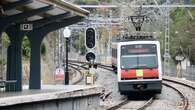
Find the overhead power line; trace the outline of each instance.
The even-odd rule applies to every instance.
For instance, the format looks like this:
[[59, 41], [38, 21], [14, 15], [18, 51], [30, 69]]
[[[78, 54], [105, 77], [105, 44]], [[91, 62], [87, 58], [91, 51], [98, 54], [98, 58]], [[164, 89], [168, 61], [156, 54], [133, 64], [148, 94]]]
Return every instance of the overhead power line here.
[[[188, 5], [186, 4], [187, 5], [182, 5], [178, 4], [177, 6], [177, 4], [173, 5], [166, 5], [162, 4], [164, 5], [128, 5], [129, 7], [136, 8], [142, 7], [143, 8], [183, 8], [181, 7], [186, 8], [195, 8], [195, 4]], [[78, 5], [82, 8], [119, 8], [119, 6], [115, 5]]]

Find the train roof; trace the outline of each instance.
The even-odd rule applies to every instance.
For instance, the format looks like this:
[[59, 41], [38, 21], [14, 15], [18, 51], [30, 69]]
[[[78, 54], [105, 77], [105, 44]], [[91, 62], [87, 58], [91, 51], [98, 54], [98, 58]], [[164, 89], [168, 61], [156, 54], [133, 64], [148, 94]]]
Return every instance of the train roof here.
[[122, 42], [135, 41], [158, 41], [152, 36], [123, 36], [122, 38], [118, 38], [112, 41], [115, 42]]
[[131, 40], [133, 41], [128, 41], [116, 42], [112, 42], [113, 45], [118, 44], [124, 45], [129, 44], [143, 44], [141, 43], [146, 44], [155, 44], [160, 42], [157, 40]]

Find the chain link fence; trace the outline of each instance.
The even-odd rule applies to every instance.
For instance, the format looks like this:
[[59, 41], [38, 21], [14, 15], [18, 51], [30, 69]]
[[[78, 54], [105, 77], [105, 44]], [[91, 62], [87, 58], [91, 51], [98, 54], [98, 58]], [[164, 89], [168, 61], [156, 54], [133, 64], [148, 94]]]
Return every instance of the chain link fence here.
[[184, 77], [186, 77], [186, 79], [193, 81], [195, 81], [195, 65], [194, 65], [187, 67], [186, 71], [184, 73]]
[[185, 78], [186, 80], [195, 81], [195, 65], [187, 66], [185, 70], [181, 70], [181, 75], [178, 75], [178, 71], [176, 66], [175, 65], [171, 65], [169, 69], [169, 73], [168, 76], [174, 77], [178, 77], [179, 76], [181, 78]]

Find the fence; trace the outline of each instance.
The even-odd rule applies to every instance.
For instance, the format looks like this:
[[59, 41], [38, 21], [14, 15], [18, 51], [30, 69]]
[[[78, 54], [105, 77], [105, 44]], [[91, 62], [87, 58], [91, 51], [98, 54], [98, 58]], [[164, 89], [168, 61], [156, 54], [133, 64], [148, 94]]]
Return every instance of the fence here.
[[[195, 81], [195, 65], [191, 65], [191, 66], [186, 67], [186, 70], [182, 70], [181, 72], [182, 74], [182, 78], [184, 78], [188, 80]], [[175, 77], [177, 77], [177, 70], [176, 66], [172, 65], [171, 67], [170, 65], [169, 72], [168, 76]]]

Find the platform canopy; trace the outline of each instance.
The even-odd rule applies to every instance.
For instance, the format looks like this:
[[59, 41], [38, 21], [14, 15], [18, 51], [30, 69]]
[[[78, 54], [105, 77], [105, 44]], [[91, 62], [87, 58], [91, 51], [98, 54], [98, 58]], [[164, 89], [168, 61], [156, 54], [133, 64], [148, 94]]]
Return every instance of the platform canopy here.
[[88, 11], [77, 6], [62, 0], [0, 0], [0, 37], [4, 31], [7, 33], [10, 39], [10, 44], [8, 48], [7, 61], [7, 66], [6, 81], [12, 80], [16, 81], [15, 87], [6, 83], [6, 91], [21, 91], [22, 89], [22, 46], [22, 41], [25, 35], [29, 38], [31, 48], [30, 61], [30, 65], [29, 88], [32, 89], [41, 89], [41, 76], [40, 47], [42, 42], [44, 38], [48, 33], [65, 27], [76, 23], [81, 21], [88, 16], [89, 12]]
[[26, 21], [32, 21], [41, 19], [49, 17], [58, 15], [69, 12], [70, 14], [71, 12], [71, 16], [67, 16], [69, 17], [74, 16], [79, 16], [86, 17], [89, 13], [88, 11], [77, 6], [72, 4], [65, 1], [57, 0], [0, 0], [0, 6], [1, 12], [0, 14], [3, 16], [9, 16], [18, 14], [24, 12], [41, 8], [48, 6], [49, 6], [50, 10], [44, 13], [43, 13], [36, 15], [33, 16], [26, 19]]

